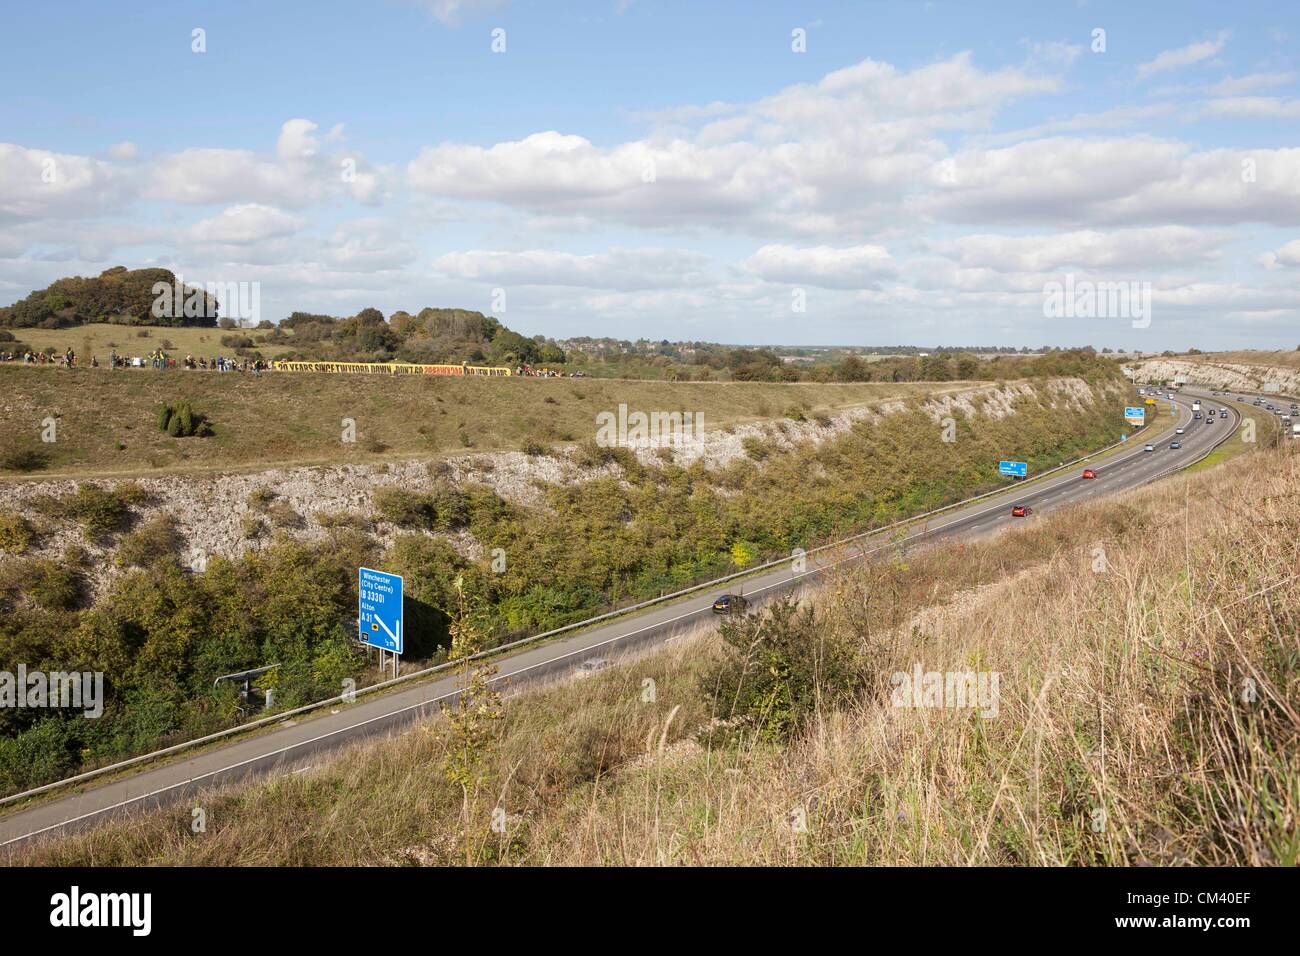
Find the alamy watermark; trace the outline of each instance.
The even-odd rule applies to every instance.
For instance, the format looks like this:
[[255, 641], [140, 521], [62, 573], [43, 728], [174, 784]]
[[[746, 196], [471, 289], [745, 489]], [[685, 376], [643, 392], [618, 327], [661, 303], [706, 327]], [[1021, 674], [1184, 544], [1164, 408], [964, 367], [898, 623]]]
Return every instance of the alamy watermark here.
[[1095, 281], [1077, 278], [1072, 273], [1066, 274], [1064, 282], [1050, 281], [1044, 284], [1043, 291], [1044, 298], [1043, 313], [1046, 318], [1095, 318], [1130, 319], [1134, 328], [1147, 328], [1151, 325], [1152, 287], [1150, 282], [1126, 281]]
[[0, 708], [23, 709], [28, 708], [81, 709], [85, 718], [99, 718], [103, 712], [103, 672], [55, 672], [28, 671], [25, 664], [18, 664], [17, 673], [0, 670]]
[[171, 284], [160, 281], [153, 284], [150, 292], [155, 296], [150, 313], [156, 318], [231, 318], [240, 326], [256, 326], [260, 320], [260, 282], [254, 281], [208, 282], [202, 285], [186, 285], [181, 275], [177, 274]]
[[597, 428], [596, 441], [600, 447], [664, 447], [702, 441], [704, 434], [703, 412], [663, 411], [646, 412], [640, 411], [629, 412], [626, 403], [620, 403], [617, 413], [603, 410], [595, 416]]
[[891, 701], [894, 707], [922, 709], [977, 709], [982, 718], [997, 718], [999, 711], [999, 691], [1000, 671], [925, 671], [918, 661], [911, 672], [895, 672], [891, 678]]

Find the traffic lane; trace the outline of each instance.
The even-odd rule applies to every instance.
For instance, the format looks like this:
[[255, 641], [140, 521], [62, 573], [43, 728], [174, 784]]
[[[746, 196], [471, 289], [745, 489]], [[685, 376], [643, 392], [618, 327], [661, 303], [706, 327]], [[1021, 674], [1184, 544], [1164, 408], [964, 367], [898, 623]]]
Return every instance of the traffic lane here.
[[[160, 806], [198, 790], [272, 772], [354, 739], [386, 733], [432, 713], [436, 706], [455, 701], [456, 675], [447, 675], [399, 691], [337, 708], [330, 712], [276, 726], [274, 730], [110, 782], [0, 818], [0, 844], [51, 830], [98, 823], [116, 813], [130, 813], [142, 806]], [[573, 636], [532, 647], [497, 661], [499, 672], [493, 682], [503, 687], [564, 673], [598, 651], [648, 643], [694, 625], [710, 614], [713, 596], [707, 594], [641, 613], [632, 619], [613, 622]], [[899, 542], [903, 545], [953, 536], [983, 519], [999, 520], [1007, 509], [1006, 498], [958, 509], [938, 525], [924, 525]], [[893, 546], [885, 543], [828, 563], [815, 562], [808, 571], [795, 576], [785, 567], [747, 581], [750, 596], [767, 596], [801, 584], [831, 568]], [[1028, 496], [1035, 501], [1077, 481], [1077, 476], [1067, 473], [1039, 483]], [[1104, 468], [1113, 475], [1141, 457], [1137, 451], [1115, 458]]]
[[[130, 812], [142, 804], [154, 805], [200, 788], [236, 781], [256, 773], [271, 772], [288, 759], [297, 760], [354, 738], [386, 732], [430, 713], [433, 705], [453, 701], [456, 691], [454, 674], [307, 718], [279, 725], [272, 731], [100, 785], [68, 798], [72, 804], [71, 813], [50, 809], [64, 805], [62, 799], [0, 818], [0, 843], [13, 838], [10, 832], [28, 827], [28, 833], [82, 819], [94, 823], [115, 811]], [[710, 613], [713, 596], [706, 594], [642, 613], [632, 620], [616, 621], [570, 637], [530, 648], [500, 660], [497, 683], [503, 684], [523, 678], [540, 679], [571, 668], [597, 651], [639, 641], [651, 642], [671, 629], [691, 626]], [[980, 503], [954, 512], [938, 526], [924, 526], [907, 537], [913, 541], [955, 534], [985, 516], [1000, 517], [1004, 503]], [[797, 584], [800, 579], [820, 574], [824, 567], [817, 562], [805, 575], [793, 576], [784, 568], [748, 581], [750, 595], [765, 594]], [[1032, 495], [1035, 499], [1075, 479], [1067, 473], [1037, 485]], [[1114, 460], [1107, 467], [1111, 472], [1137, 456], [1135, 452]], [[864, 556], [888, 546], [869, 548]]]
[[[1182, 413], [1190, 411], [1184, 403], [1178, 403], [1181, 407], [1174, 428], [1169, 429], [1162, 437], [1151, 442], [1157, 450], [1145, 452], [1146, 441], [1136, 442], [1139, 450], [1104, 468], [1095, 468], [1098, 478], [1082, 479], [1082, 470], [1061, 486], [1018, 497], [1015, 503], [1029, 504], [1035, 512], [1051, 511], [1093, 496], [1104, 490], [1120, 490], [1138, 486], [1164, 473], [1181, 467], [1182, 461], [1170, 459], [1160, 453], [1163, 449], [1176, 456], [1194, 457], [1215, 441], [1217, 425], [1202, 429], [1191, 426], [1195, 420]], [[959, 526], [961, 530], [969, 530], [978, 535], [989, 533], [1007, 525], [1024, 520], [1011, 515], [1008, 507], [995, 514], [980, 516]], [[1170, 435], [1178, 427], [1184, 427], [1185, 435], [1177, 437], [1184, 443], [1181, 450], [1169, 449]]]

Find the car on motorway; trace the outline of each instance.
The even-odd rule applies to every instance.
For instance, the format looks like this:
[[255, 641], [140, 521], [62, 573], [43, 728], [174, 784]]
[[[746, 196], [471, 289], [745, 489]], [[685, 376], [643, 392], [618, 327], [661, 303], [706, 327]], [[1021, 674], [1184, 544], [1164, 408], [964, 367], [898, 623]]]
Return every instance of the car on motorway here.
[[1175, 435], [1182, 435], [1185, 433], [1185, 429], [1182, 427], [1178, 427], [1175, 431]]
[[1170, 449], [1175, 450], [1181, 449], [1181, 441], [1176, 439], [1170, 443]]
[[1032, 508], [1023, 504], [1015, 504], [1011, 510], [1011, 515], [1014, 517], [1027, 517], [1033, 513]]
[[1088, 468], [1083, 470], [1082, 475], [1082, 479], [1095, 479], [1097, 475], [1094, 469]]
[[748, 605], [747, 599], [738, 594], [723, 594], [712, 603], [712, 611], [716, 614], [744, 613]]
[[1152, 443], [1147, 443], [1144, 448], [1144, 452], [1155, 452], [1155, 447]]
[[1199, 410], [1193, 413], [1194, 420], [1203, 420], [1203, 415]]

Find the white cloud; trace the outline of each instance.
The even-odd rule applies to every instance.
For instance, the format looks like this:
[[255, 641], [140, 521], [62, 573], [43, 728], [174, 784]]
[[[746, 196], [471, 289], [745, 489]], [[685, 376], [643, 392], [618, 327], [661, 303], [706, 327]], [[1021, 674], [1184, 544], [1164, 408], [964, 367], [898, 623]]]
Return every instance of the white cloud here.
[[509, 0], [417, 0], [417, 2], [443, 24], [451, 26], [459, 25], [465, 18], [500, 10], [507, 6]]
[[640, 226], [737, 227], [759, 234], [822, 234], [874, 228], [896, 218], [900, 196], [918, 185], [918, 174], [945, 153], [937, 131], [982, 128], [1006, 100], [1060, 89], [1060, 79], [1013, 67], [987, 72], [974, 67], [967, 52], [908, 72], [870, 59], [827, 75], [815, 84], [799, 84], [735, 110], [715, 104], [698, 110], [707, 123], [694, 139], [682, 132], [599, 147], [584, 137], [550, 130], [490, 146], [449, 143], [424, 148], [407, 167], [407, 182], [418, 191], [442, 197], [496, 201], [543, 216], [576, 215]]
[[107, 152], [109, 157], [115, 160], [124, 161], [133, 161], [138, 158], [139, 153], [138, 148], [134, 143], [127, 141], [123, 141], [109, 146]]
[[362, 203], [375, 203], [382, 197], [381, 171], [372, 168], [359, 156], [330, 155], [322, 151], [316, 123], [305, 119], [290, 119], [282, 125], [273, 157], [242, 149], [200, 147], [162, 155], [151, 164], [144, 179], [146, 194], [152, 198], [178, 202], [201, 204], [240, 202], [262, 203], [301, 208], [331, 197], [346, 195]]
[[1209, 100], [1206, 105], [1207, 112], [1211, 114], [1250, 118], [1268, 118], [1283, 119], [1300, 117], [1300, 99], [1283, 99], [1274, 97], [1254, 96], [1240, 96]]
[[132, 189], [128, 178], [110, 164], [89, 157], [27, 148], [13, 144], [0, 143], [0, 221], [29, 219], [79, 217], [107, 210], [129, 200]]
[[273, 207], [253, 203], [231, 206], [221, 211], [217, 216], [199, 221], [190, 229], [190, 237], [197, 242], [244, 244], [254, 243], [262, 240], [290, 235], [304, 228], [307, 224], [305, 220]]
[[[1300, 149], [1191, 151], [1184, 143], [1143, 137], [1102, 140], [1055, 138], [1031, 141], [1002, 149], [965, 151], [953, 157], [948, 184], [936, 170], [934, 178], [941, 188], [912, 202], [917, 212], [953, 221], [1007, 224], [1043, 222], [1090, 224], [1300, 223]], [[1255, 182], [1242, 176], [1245, 161], [1255, 165]]]
[[1268, 269], [1285, 268], [1300, 268], [1300, 239], [1290, 241], [1278, 249], [1265, 254], [1260, 262]]
[[769, 244], [760, 248], [742, 264], [743, 270], [767, 281], [828, 288], [853, 289], [874, 287], [881, 278], [895, 275], [895, 264], [886, 247], [870, 244], [839, 248], [827, 246], [798, 248], [780, 244]]
[[1274, 72], [1272, 73], [1255, 73], [1237, 78], [1228, 77], [1208, 87], [1206, 92], [1215, 97], [1229, 97], [1247, 95], [1262, 89], [1293, 83], [1298, 75], [1293, 72]]
[[625, 291], [698, 285], [703, 283], [710, 261], [707, 256], [683, 251], [654, 248], [631, 249], [615, 247], [604, 253], [582, 255], [550, 250], [533, 250], [514, 252], [476, 250], [444, 254], [435, 260], [432, 266], [438, 274], [479, 282], [528, 285], [550, 285], [616, 289]]
[[1138, 66], [1137, 76], [1141, 80], [1146, 79], [1153, 75], [1178, 69], [1210, 59], [1218, 55], [1226, 44], [1228, 37], [1227, 32], [1220, 32], [1216, 38], [1189, 44], [1179, 48], [1163, 51], [1152, 60]]
[[1217, 259], [1227, 236], [1209, 234], [1192, 228], [1171, 225], [1106, 233], [1092, 230], [1033, 235], [977, 234], [934, 244], [936, 250], [952, 258], [963, 267], [986, 269], [1004, 273], [1017, 272], [1041, 273], [1066, 267], [1101, 269], [1146, 269], [1155, 266], [1185, 266], [1198, 265]]

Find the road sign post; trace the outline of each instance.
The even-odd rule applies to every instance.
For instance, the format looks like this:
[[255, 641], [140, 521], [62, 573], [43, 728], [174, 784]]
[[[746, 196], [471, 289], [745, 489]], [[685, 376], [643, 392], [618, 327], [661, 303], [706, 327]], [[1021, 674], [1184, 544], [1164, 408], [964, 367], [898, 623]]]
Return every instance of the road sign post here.
[[1145, 408], [1141, 406], [1134, 406], [1130, 407], [1125, 407], [1125, 418], [1129, 423], [1140, 427], [1145, 424]]
[[381, 672], [384, 666], [386, 653], [393, 654], [393, 670], [396, 677], [399, 667], [398, 658], [404, 651], [405, 630], [404, 626], [403, 597], [404, 580], [401, 576], [362, 567], [358, 572], [358, 632], [361, 643], [379, 649]]

